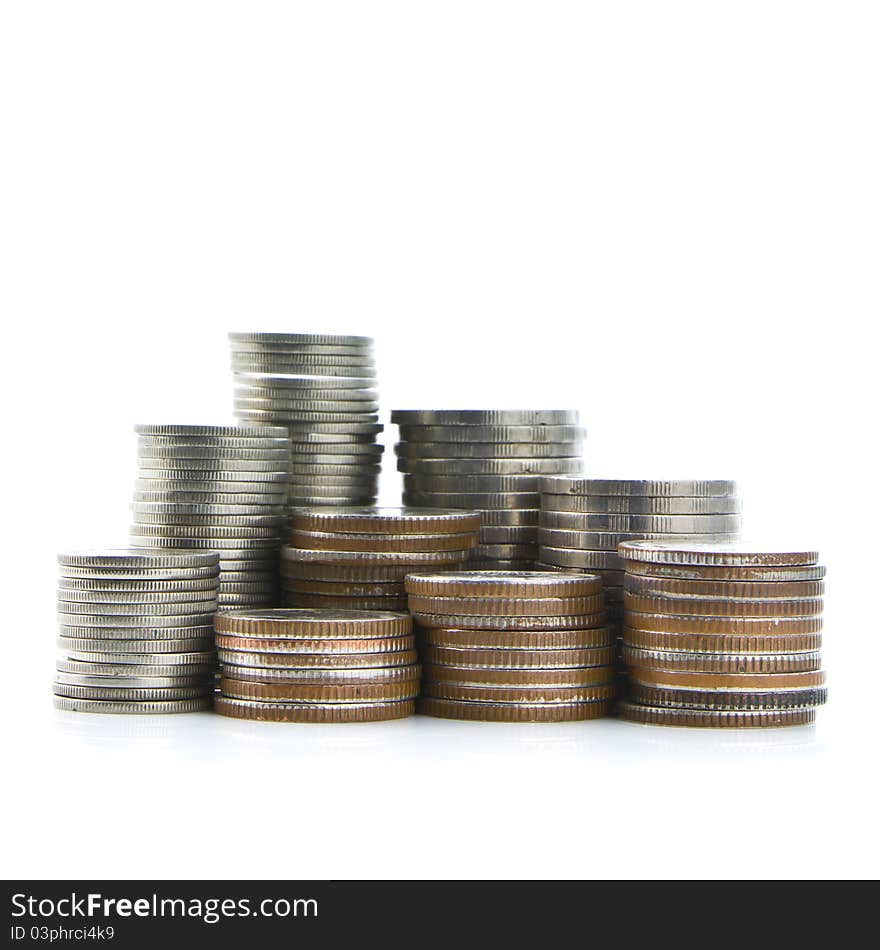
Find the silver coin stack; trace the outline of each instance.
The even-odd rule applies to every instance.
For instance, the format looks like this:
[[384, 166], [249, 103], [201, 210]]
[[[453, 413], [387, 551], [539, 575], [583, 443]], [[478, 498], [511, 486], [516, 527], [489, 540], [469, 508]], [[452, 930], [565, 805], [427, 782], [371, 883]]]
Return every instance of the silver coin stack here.
[[63, 652], [58, 661], [54, 688], [56, 708], [81, 712], [147, 714], [188, 712], [211, 708], [216, 662], [212, 624], [218, 597], [219, 558], [214, 552], [131, 548], [59, 555], [60, 576], [58, 589], [59, 649]]
[[539, 562], [546, 567], [601, 575], [613, 626], [619, 629], [622, 616], [624, 563], [617, 550], [619, 544], [627, 540], [676, 538], [702, 543], [730, 541], [737, 539], [741, 523], [741, 505], [735, 482], [724, 480], [623, 480], [560, 476], [548, 476], [540, 481]]
[[131, 543], [143, 547], [187, 548], [216, 551], [220, 557], [219, 608], [274, 606], [278, 600], [277, 573], [283, 518], [283, 505], [287, 487], [289, 450], [286, 429], [275, 427], [195, 426], [179, 425], [137, 425], [139, 474], [134, 495]]
[[377, 499], [382, 447], [375, 440], [384, 427], [378, 422], [378, 397], [371, 337], [317, 334], [231, 333], [232, 367], [235, 379], [234, 413], [240, 424], [284, 426], [291, 440], [290, 479], [287, 508], [322, 506], [370, 505]]
[[578, 426], [578, 411], [560, 410], [396, 410], [390, 417], [400, 428], [400, 443], [395, 447], [398, 469], [404, 473], [403, 503], [408, 506], [469, 509], [481, 512], [480, 544], [474, 549], [467, 565], [474, 568], [528, 570], [537, 558], [537, 533], [539, 502], [538, 483], [541, 475], [581, 472], [584, 431]]

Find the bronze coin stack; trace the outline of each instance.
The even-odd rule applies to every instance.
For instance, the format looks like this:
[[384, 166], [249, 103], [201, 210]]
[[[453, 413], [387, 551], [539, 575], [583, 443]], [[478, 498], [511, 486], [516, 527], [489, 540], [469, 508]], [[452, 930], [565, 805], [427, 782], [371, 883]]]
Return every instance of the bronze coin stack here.
[[620, 544], [620, 554], [625, 564], [623, 654], [628, 676], [628, 699], [618, 705], [621, 718], [647, 724], [718, 727], [754, 727], [798, 725], [814, 722], [816, 707], [827, 700], [820, 654], [825, 570], [814, 551], [771, 549], [740, 544], [704, 545], [675, 542], [638, 541]]
[[611, 630], [606, 625], [601, 579], [590, 575], [575, 576], [558, 573], [485, 571], [479, 572], [410, 574], [406, 580], [410, 609], [417, 622], [424, 675], [419, 711], [426, 715], [465, 720], [523, 722], [552, 722], [594, 719], [609, 714], [615, 692], [614, 650]]
[[395, 447], [398, 469], [404, 473], [403, 503], [421, 506], [478, 510], [483, 515], [479, 543], [468, 561], [472, 568], [524, 570], [533, 568], [537, 554], [538, 482], [541, 474], [581, 471], [584, 430], [579, 427], [577, 410], [393, 410], [391, 420], [399, 425], [400, 441]]
[[378, 421], [378, 399], [372, 338], [361, 336], [297, 333], [230, 333], [231, 359], [236, 385], [234, 401], [235, 417], [243, 425], [281, 425], [288, 431], [291, 447], [287, 508], [299, 506], [371, 504], [377, 499], [382, 447], [376, 440], [383, 427]]
[[405, 718], [413, 713], [419, 689], [419, 670], [410, 616], [391, 612], [321, 611], [301, 609], [220, 612], [214, 619], [221, 674], [215, 708], [218, 713], [234, 718], [272, 722], [371, 722]]
[[281, 571], [284, 601], [288, 606], [362, 610], [408, 610], [404, 579], [408, 573], [420, 570], [452, 570], [460, 568], [477, 543], [481, 515], [472, 511], [405, 508], [329, 508], [297, 509], [291, 513], [289, 542], [282, 552]]

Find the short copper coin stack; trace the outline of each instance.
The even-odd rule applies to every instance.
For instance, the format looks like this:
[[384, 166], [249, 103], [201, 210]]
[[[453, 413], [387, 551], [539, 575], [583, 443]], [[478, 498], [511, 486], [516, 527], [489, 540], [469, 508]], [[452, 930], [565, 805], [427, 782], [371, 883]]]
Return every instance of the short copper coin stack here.
[[675, 542], [639, 541], [619, 545], [625, 568], [623, 656], [627, 668], [629, 698], [617, 706], [621, 718], [647, 724], [722, 727], [752, 727], [798, 725], [814, 722], [816, 707], [827, 700], [820, 652], [825, 568], [819, 565], [817, 552], [806, 550], [776, 550], [742, 544], [703, 545]]
[[404, 503], [421, 506], [478, 510], [483, 515], [479, 542], [468, 562], [473, 568], [522, 570], [531, 569], [537, 556], [538, 482], [541, 474], [581, 471], [584, 431], [578, 424], [578, 411], [560, 410], [395, 410], [390, 419], [399, 425], [400, 441], [395, 447], [398, 469], [404, 473]]
[[148, 714], [191, 712], [211, 708], [216, 666], [212, 624], [218, 597], [219, 559], [214, 552], [133, 548], [59, 555], [58, 611], [60, 651], [54, 688], [56, 708], [77, 712]]
[[521, 722], [553, 722], [593, 719], [609, 714], [615, 692], [612, 635], [607, 626], [600, 577], [557, 573], [479, 572], [410, 574], [406, 580], [410, 609], [418, 624], [424, 676], [420, 713], [452, 719]]
[[362, 722], [400, 719], [413, 714], [419, 687], [419, 670], [410, 616], [391, 612], [319, 611], [306, 608], [223, 612], [216, 615], [215, 628], [221, 674], [215, 708], [222, 715], [242, 719], [278, 722]]
[[409, 508], [315, 508], [294, 510], [291, 515], [289, 544], [282, 551], [281, 572], [285, 603], [290, 606], [338, 609], [373, 610], [408, 610], [404, 579], [411, 571], [460, 568], [477, 543], [481, 515], [472, 511]]

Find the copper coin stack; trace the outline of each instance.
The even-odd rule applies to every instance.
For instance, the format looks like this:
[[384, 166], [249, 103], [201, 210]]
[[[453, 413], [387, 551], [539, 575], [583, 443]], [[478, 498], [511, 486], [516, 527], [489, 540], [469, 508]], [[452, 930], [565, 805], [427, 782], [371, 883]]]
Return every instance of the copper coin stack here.
[[408, 610], [404, 579], [407, 573], [419, 570], [460, 568], [478, 540], [480, 514], [471, 511], [411, 508], [316, 508], [294, 510], [291, 515], [289, 544], [282, 551], [281, 572], [285, 603], [290, 606], [364, 610]]
[[281, 505], [287, 482], [288, 442], [284, 428], [182, 425], [137, 425], [139, 470], [132, 508], [131, 543], [139, 546], [215, 550], [220, 558], [219, 608], [267, 606], [277, 604], [277, 565], [283, 519]]
[[484, 571], [480, 572], [410, 574], [406, 580], [410, 609], [417, 622], [424, 675], [419, 711], [426, 715], [465, 720], [527, 722], [553, 722], [593, 719], [609, 714], [615, 692], [614, 644], [606, 620], [601, 579], [590, 575], [575, 576], [558, 573]]
[[220, 612], [214, 619], [221, 674], [215, 710], [223, 715], [240, 719], [279, 722], [372, 722], [404, 718], [414, 712], [420, 677], [410, 616], [391, 612], [320, 611], [305, 609]]
[[212, 623], [217, 604], [219, 568], [217, 555], [212, 552], [131, 548], [59, 555], [58, 613], [60, 657], [54, 687], [56, 707], [69, 711], [103, 713], [154, 714], [196, 711], [211, 708], [216, 664]]
[[392, 412], [391, 421], [399, 425], [400, 441], [395, 448], [398, 468], [404, 475], [404, 504], [480, 510], [482, 517], [479, 546], [473, 551], [468, 565], [475, 568], [523, 570], [532, 568], [537, 555], [538, 483], [541, 474], [582, 471], [583, 430], [578, 425], [578, 411], [560, 410], [399, 410]]
[[540, 568], [595, 573], [602, 577], [612, 624], [619, 632], [623, 610], [623, 562], [617, 551], [618, 544], [625, 540], [682, 537], [700, 542], [718, 542], [736, 539], [740, 528], [740, 503], [734, 482], [725, 480], [624, 480], [560, 475], [542, 478], [540, 483], [539, 564]]
[[377, 499], [382, 447], [375, 440], [384, 427], [378, 422], [378, 399], [372, 341], [371, 337], [319, 334], [255, 333], [230, 333], [231, 357], [235, 381], [234, 413], [242, 425], [270, 425], [286, 427], [291, 443], [288, 507], [325, 505], [330, 506], [371, 504]]
[[676, 542], [639, 541], [620, 544], [620, 554], [625, 564], [623, 654], [629, 681], [629, 698], [617, 707], [622, 719], [651, 724], [720, 727], [751, 727], [797, 725], [814, 722], [816, 707], [827, 700], [820, 653], [825, 570], [814, 551], [771, 549], [740, 544], [704, 545]]

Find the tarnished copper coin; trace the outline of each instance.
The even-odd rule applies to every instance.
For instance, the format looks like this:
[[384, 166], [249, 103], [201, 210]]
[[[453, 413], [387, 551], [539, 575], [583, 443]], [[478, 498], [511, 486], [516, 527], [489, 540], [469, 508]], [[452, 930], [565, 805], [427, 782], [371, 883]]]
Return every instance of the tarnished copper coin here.
[[410, 599], [410, 610], [421, 625], [432, 627], [450, 627], [466, 629], [531, 630], [547, 630], [586, 629], [604, 626], [607, 620], [607, 614], [604, 610], [572, 616], [487, 616], [460, 614], [440, 614], [414, 609]]
[[408, 600], [410, 610], [416, 614], [432, 614], [504, 617], [529, 617], [548, 618], [554, 616], [574, 617], [599, 612], [604, 608], [604, 597], [602, 592], [594, 595], [581, 597], [517, 598], [485, 597], [441, 597], [410, 594]]
[[597, 666], [606, 666], [614, 662], [616, 651], [613, 646], [581, 649], [557, 650], [470, 649], [462, 648], [425, 646], [421, 650], [424, 662], [459, 667], [510, 669], [561, 669]]
[[417, 710], [419, 714], [444, 718], [463, 720], [507, 722], [548, 722], [581, 721], [604, 717], [610, 714], [613, 702], [562, 703], [482, 703], [470, 701], [458, 701], [423, 697], [418, 701]]
[[415, 713], [415, 701], [374, 702], [369, 703], [311, 704], [266, 703], [255, 700], [237, 699], [220, 696], [216, 698], [214, 707], [216, 712], [227, 717], [267, 722], [318, 723], [360, 722], [383, 721], [405, 718]]
[[419, 641], [430, 646], [477, 649], [503, 649], [526, 650], [549, 649], [558, 650], [579, 649], [608, 646], [613, 642], [613, 635], [608, 627], [599, 627], [582, 630], [502, 631], [492, 630], [473, 630], [450, 628], [426, 628], [419, 627]]
[[827, 699], [827, 691], [823, 688], [810, 688], [776, 691], [718, 690], [684, 690], [650, 686], [631, 680], [628, 687], [630, 700], [643, 705], [706, 709], [756, 709], [801, 707], [823, 705]]
[[718, 600], [799, 600], [821, 597], [824, 593], [824, 583], [818, 580], [806, 581], [742, 581], [704, 580], [654, 577], [627, 573], [623, 585], [627, 591], [641, 596]]
[[313, 594], [305, 594], [289, 591], [285, 595], [284, 600], [287, 607], [306, 607], [325, 610], [339, 610], [366, 611], [385, 610], [403, 612], [408, 609], [408, 601], [404, 595], [396, 598], [384, 597], [356, 597]]
[[651, 725], [723, 728], [759, 728], [802, 725], [814, 723], [816, 714], [815, 707], [800, 707], [781, 709], [741, 710], [693, 709], [641, 705], [620, 700], [616, 706], [618, 718], [628, 721]]
[[631, 646], [647, 650], [676, 651], [712, 654], [774, 654], [818, 651], [821, 646], [821, 634], [792, 634], [780, 633], [763, 635], [703, 634], [670, 633], [638, 630], [625, 626], [622, 632], [624, 642]]
[[218, 649], [263, 655], [288, 653], [295, 654], [352, 654], [397, 652], [415, 649], [415, 639], [412, 635], [402, 636], [357, 638], [351, 637], [342, 638], [329, 636], [313, 639], [294, 637], [282, 639], [272, 639], [268, 637], [240, 636], [217, 634], [216, 643]]
[[742, 617], [774, 618], [781, 617], [814, 617], [822, 614], [823, 602], [821, 598], [786, 600], [781, 599], [761, 600], [755, 598], [712, 600], [704, 598], [695, 599], [682, 596], [654, 596], [637, 594], [626, 590], [623, 601], [626, 609], [643, 613], [656, 614], [716, 616], [729, 618]]
[[432, 665], [426, 670], [425, 683], [443, 683], [467, 686], [485, 686], [514, 688], [527, 687], [581, 687], [606, 685], [616, 681], [616, 667], [612, 665], [563, 669], [497, 669]]
[[519, 572], [489, 571], [467, 571], [461, 572], [427, 573], [421, 572], [409, 574], [405, 586], [409, 594], [425, 597], [472, 597], [476, 596], [505, 598], [582, 597], [598, 593], [602, 588], [601, 579], [596, 576], [533, 571]]
[[389, 652], [351, 653], [279, 653], [240, 651], [225, 649], [218, 649], [217, 656], [221, 667], [260, 669], [306, 670], [373, 669], [387, 667], [406, 667], [418, 663], [418, 655], [415, 649], [408, 649]]
[[449, 533], [428, 535], [404, 534], [372, 534], [308, 531], [296, 528], [291, 535], [289, 544], [296, 549], [343, 551], [377, 553], [424, 553], [467, 550], [477, 544], [478, 536], [476, 531], [455, 534]]
[[690, 615], [680, 615], [644, 613], [626, 609], [624, 620], [626, 626], [634, 629], [672, 633], [760, 636], [783, 634], [795, 635], [820, 633], [822, 627], [822, 617], [744, 617], [732, 618]]
[[775, 567], [681, 564], [666, 564], [628, 560], [626, 564], [626, 574], [685, 580], [724, 582], [730, 581], [753, 582], [800, 582], [820, 580], [825, 577], [826, 571], [825, 567], [820, 565], [810, 565]]
[[305, 608], [221, 611], [214, 617], [214, 629], [219, 634], [231, 634], [241, 637], [264, 637], [278, 639], [317, 639], [328, 638], [335, 639], [380, 637], [393, 638], [408, 634], [412, 631], [412, 621], [409, 615], [385, 611], [363, 612], [349, 610], [323, 611]]
[[410, 507], [388, 508], [353, 507], [342, 509], [328, 509], [324, 508], [296, 509], [291, 514], [292, 527], [297, 530], [366, 533], [388, 533], [393, 535], [414, 534], [420, 535], [459, 534], [478, 531], [480, 524], [480, 514], [475, 511]]
[[621, 654], [623, 662], [628, 666], [659, 670], [678, 670], [709, 673], [773, 673], [811, 671], [818, 670], [821, 665], [821, 654], [817, 651], [772, 654], [764, 653], [705, 653], [677, 651], [644, 650], [623, 644]]
[[406, 680], [385, 682], [342, 685], [318, 684], [304, 684], [297, 682], [258, 683], [221, 676], [219, 684], [221, 696], [265, 702], [337, 703], [392, 702], [415, 699], [419, 693], [418, 680]]
[[638, 667], [634, 667], [629, 670], [630, 681], [648, 685], [675, 689], [757, 691], [766, 690], [775, 691], [792, 690], [823, 687], [825, 681], [825, 674], [823, 670], [802, 672], [776, 673], [704, 673], [687, 671], [655, 670]]
[[426, 697], [449, 700], [491, 703], [526, 703], [535, 704], [588, 703], [612, 700], [616, 694], [616, 685], [612, 683], [594, 686], [525, 686], [511, 687], [456, 684], [443, 680], [432, 680], [424, 683], [422, 695]]

